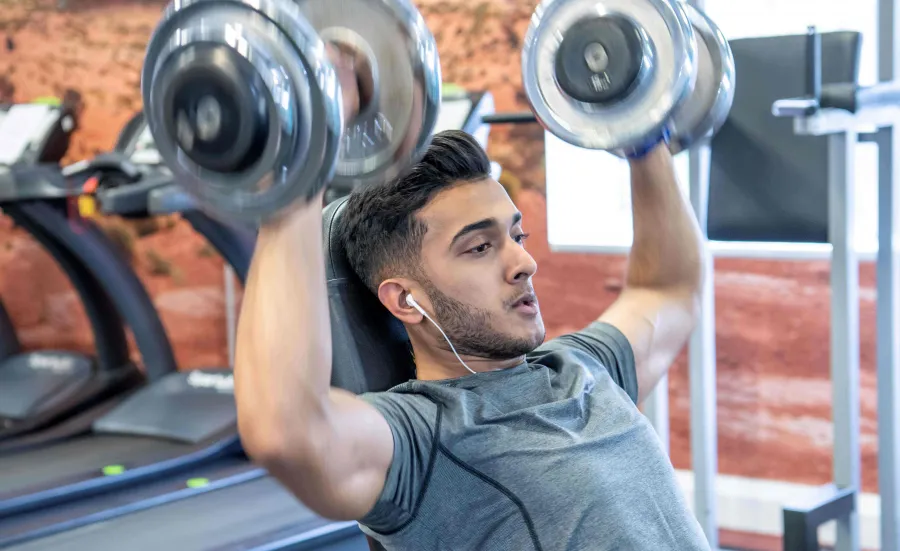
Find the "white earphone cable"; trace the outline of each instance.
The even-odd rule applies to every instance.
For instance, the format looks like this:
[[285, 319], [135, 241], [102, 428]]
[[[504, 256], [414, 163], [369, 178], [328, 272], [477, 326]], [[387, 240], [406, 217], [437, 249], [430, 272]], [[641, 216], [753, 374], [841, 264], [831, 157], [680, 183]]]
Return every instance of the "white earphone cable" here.
[[461, 358], [457, 352], [454, 346], [444, 331], [424, 310], [415, 300], [411, 295], [407, 295], [407, 302], [417, 310], [437, 328], [450, 347], [459, 362], [472, 374], [476, 374], [476, 372], [469, 367]]

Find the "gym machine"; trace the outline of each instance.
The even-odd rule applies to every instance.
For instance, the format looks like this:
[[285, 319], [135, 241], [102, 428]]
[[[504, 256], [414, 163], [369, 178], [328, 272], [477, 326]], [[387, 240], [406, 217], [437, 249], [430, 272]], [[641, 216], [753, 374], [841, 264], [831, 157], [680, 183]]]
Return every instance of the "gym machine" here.
[[829, 236], [832, 245], [831, 268], [831, 370], [834, 429], [833, 460], [834, 482], [807, 499], [784, 506], [784, 550], [813, 551], [819, 549], [818, 527], [825, 522], [837, 520], [837, 551], [860, 550], [858, 498], [861, 491], [859, 301], [859, 263], [855, 243], [854, 218], [854, 168], [857, 142], [870, 142], [878, 145], [878, 170], [877, 343], [879, 475], [881, 500], [881, 550], [899, 549], [897, 501], [900, 497], [897, 430], [900, 426], [898, 362], [898, 257], [895, 222], [900, 204], [895, 182], [895, 161], [900, 151], [895, 129], [900, 122], [900, 85], [894, 80], [896, 59], [895, 2], [881, 2], [880, 83], [862, 87], [855, 83], [821, 84], [822, 64], [821, 38], [814, 28], [809, 30], [807, 48], [807, 96], [776, 101], [771, 109], [774, 116], [792, 118], [796, 135], [828, 138]]
[[[90, 549], [102, 547], [103, 542], [128, 540], [130, 549], [150, 551], [162, 548], [236, 550], [315, 549], [321, 551], [365, 551], [368, 547], [356, 522], [335, 522], [318, 517], [301, 504], [273, 478], [241, 454], [224, 457], [162, 476], [135, 481], [126, 487], [0, 519], [0, 549]], [[221, 223], [195, 210], [189, 196], [170, 180], [161, 178], [101, 189], [95, 194], [99, 210], [104, 213], [135, 217], [180, 213], [226, 257], [239, 274], [245, 274], [250, 259], [248, 243], [252, 243], [252, 232]], [[151, 138], [140, 121], [140, 114], [127, 126], [118, 145], [131, 157], [145, 160], [142, 170], [167, 174], [166, 169], [155, 161]], [[185, 416], [208, 417], [210, 402], [194, 400], [196, 407], [190, 411], [182, 410], [174, 416], [184, 422]], [[230, 389], [221, 396], [234, 404]], [[223, 417], [221, 409], [214, 416]]]
[[54, 99], [50, 101], [5, 105], [0, 108], [0, 166], [9, 166], [15, 164], [31, 165], [48, 163], [52, 164], [60, 162], [68, 150], [72, 133], [77, 127], [77, 113], [75, 107]]
[[[0, 452], [33, 445], [78, 431], [95, 411], [109, 406], [109, 401], [129, 392], [144, 382], [145, 377], [129, 359], [127, 342], [122, 320], [110, 296], [109, 288], [91, 275], [84, 264], [66, 248], [59, 238], [36, 221], [40, 211], [51, 210], [61, 205], [55, 192], [45, 196], [27, 189], [44, 175], [58, 172], [58, 163], [67, 151], [70, 133], [75, 127], [75, 114], [70, 107], [43, 103], [5, 106], [0, 114], [0, 203], [7, 215], [31, 233], [54, 257], [68, 277], [83, 303], [94, 334], [96, 357], [66, 351], [50, 350], [21, 353], [8, 317], [2, 315], [3, 359], [0, 363]], [[141, 315], [147, 305], [126, 296], [122, 304]], [[157, 343], [153, 335], [140, 337], [148, 347]], [[100, 256], [112, 254], [112, 248], [97, 251]]]

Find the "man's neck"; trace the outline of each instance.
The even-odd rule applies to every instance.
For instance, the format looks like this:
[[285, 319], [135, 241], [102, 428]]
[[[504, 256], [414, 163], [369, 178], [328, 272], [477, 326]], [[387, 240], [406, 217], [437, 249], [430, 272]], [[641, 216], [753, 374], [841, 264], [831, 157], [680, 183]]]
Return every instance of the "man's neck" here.
[[[438, 351], [431, 354], [415, 354], [417, 380], [430, 381], [454, 379], [464, 377], [472, 374], [456, 357], [452, 352]], [[500, 360], [461, 355], [462, 360], [476, 373], [495, 371], [512, 368], [522, 364], [525, 360], [524, 356], [510, 359]]]

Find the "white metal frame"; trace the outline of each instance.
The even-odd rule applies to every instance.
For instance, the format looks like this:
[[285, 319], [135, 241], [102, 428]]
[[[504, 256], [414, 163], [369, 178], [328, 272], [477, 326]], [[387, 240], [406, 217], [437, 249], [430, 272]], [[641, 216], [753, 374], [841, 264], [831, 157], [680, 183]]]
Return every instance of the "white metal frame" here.
[[[896, 188], [900, 179], [900, 163], [895, 163], [894, 159], [900, 159], [900, 138], [896, 124], [878, 130], [876, 139], [879, 149], [878, 217], [879, 251], [876, 265], [877, 281], [877, 336], [878, 442], [879, 492], [881, 496], [881, 550], [886, 551], [900, 551], [900, 445], [900, 381], [900, 294], [898, 279], [900, 272], [896, 221], [900, 218], [900, 191]], [[897, 0], [878, 0], [878, 53], [879, 81], [888, 82], [900, 78], [900, 38], [897, 34], [900, 27], [900, 7]]]

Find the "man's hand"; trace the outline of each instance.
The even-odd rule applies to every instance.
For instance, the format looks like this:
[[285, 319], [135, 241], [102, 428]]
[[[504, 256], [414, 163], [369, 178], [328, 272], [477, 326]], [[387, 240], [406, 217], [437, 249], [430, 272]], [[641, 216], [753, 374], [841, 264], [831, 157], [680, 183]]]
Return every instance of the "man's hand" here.
[[630, 161], [634, 236], [628, 263], [625, 288], [617, 300], [599, 319], [617, 327], [628, 338], [635, 355], [640, 403], [649, 394], [668, 369], [689, 338], [697, 320], [700, 292], [704, 277], [704, 257], [707, 253], [704, 240], [692, 208], [678, 186], [671, 155], [665, 145], [660, 145], [642, 159]]

